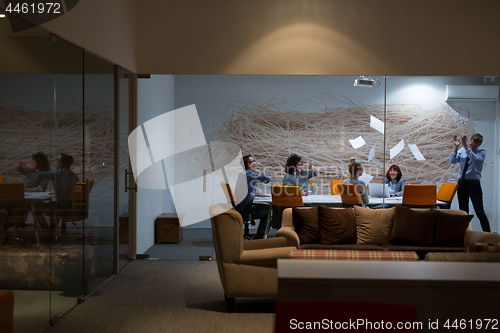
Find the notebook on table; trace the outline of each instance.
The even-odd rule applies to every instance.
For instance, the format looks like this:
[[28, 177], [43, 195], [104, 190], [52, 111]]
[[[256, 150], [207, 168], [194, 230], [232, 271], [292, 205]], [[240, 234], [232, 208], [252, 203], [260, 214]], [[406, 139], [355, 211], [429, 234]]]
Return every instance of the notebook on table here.
[[367, 185], [369, 186], [369, 192], [371, 197], [376, 197], [381, 198], [383, 197], [388, 198], [390, 197], [389, 186], [388, 184], [376, 183], [371, 183]]

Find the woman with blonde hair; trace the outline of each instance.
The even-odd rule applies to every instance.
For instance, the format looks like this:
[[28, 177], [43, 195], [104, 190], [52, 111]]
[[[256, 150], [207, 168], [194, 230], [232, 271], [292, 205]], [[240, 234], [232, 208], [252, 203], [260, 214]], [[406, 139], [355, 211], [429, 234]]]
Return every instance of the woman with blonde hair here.
[[366, 185], [364, 182], [358, 179], [363, 173], [363, 168], [361, 163], [357, 162], [355, 158], [351, 156], [348, 166], [349, 175], [349, 179], [344, 181], [345, 184], [348, 183], [354, 184], [358, 193], [360, 196], [362, 202], [362, 206], [365, 207], [367, 206], [369, 202]]

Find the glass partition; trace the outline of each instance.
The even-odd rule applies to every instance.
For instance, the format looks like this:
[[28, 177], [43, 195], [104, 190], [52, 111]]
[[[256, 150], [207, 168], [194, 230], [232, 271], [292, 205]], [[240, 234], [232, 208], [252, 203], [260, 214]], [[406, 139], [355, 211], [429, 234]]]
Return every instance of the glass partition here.
[[0, 289], [13, 290], [15, 295], [14, 324], [15, 332], [42, 332], [77, 304], [77, 300], [93, 291], [113, 274], [116, 261], [114, 250], [115, 206], [115, 110], [114, 65], [87, 52], [80, 48], [37, 27], [13, 34], [7, 18], [0, 19], [0, 123], [2, 144], [0, 150], [0, 176], [5, 177], [0, 187]]
[[[314, 76], [176, 75], [175, 80], [175, 107], [179, 109], [195, 103], [203, 133], [208, 142], [228, 142], [237, 144], [243, 155], [252, 154], [257, 162], [257, 172], [271, 174], [271, 184], [258, 184], [259, 192], [270, 195], [270, 185], [282, 185], [287, 157], [297, 153], [302, 160], [320, 168], [322, 173], [311, 179], [315, 194], [331, 194], [331, 180], [345, 181], [351, 178], [348, 166], [352, 157], [363, 166], [363, 174], [359, 176], [368, 187], [369, 207], [386, 207], [402, 203], [403, 183], [399, 178], [404, 178], [406, 184], [423, 184], [434, 185], [437, 192], [443, 182], [457, 184], [459, 166], [449, 162], [453, 135], [464, 133], [469, 137], [476, 132], [483, 134], [485, 140], [482, 146], [487, 152], [496, 152], [498, 148], [498, 82], [489, 77], [404, 77]], [[494, 231], [498, 230], [495, 203], [498, 198], [498, 159], [494, 154], [488, 156], [484, 164], [483, 179], [492, 180], [483, 183], [484, 205]], [[226, 202], [218, 181], [221, 177], [233, 178], [232, 186], [236, 186], [237, 169], [229, 167], [224, 170], [225, 175], [213, 173], [211, 203]], [[489, 98], [471, 95], [467, 92], [486, 89], [496, 87], [496, 94]], [[466, 91], [462, 96], [448, 96], [447, 91], [453, 86], [459, 86]], [[381, 187], [382, 193], [378, 197], [369, 191], [373, 187]], [[478, 220], [474, 218], [471, 228], [481, 230]], [[205, 222], [193, 223], [192, 227], [210, 226]], [[458, 208], [456, 195], [452, 200], [451, 208]], [[398, 170], [391, 179], [390, 169]], [[377, 184], [388, 182], [389, 188]], [[178, 191], [172, 196], [175, 202]], [[400, 186], [394, 185], [396, 177]], [[470, 213], [474, 214], [471, 203]]]
[[41, 224], [43, 236], [42, 242], [50, 246], [51, 278], [51, 323], [55, 322], [75, 305], [75, 298], [83, 296], [83, 284], [82, 275], [85, 252], [82, 244], [83, 229], [75, 211], [78, 207], [72, 198], [76, 195], [75, 180], [84, 181], [84, 161], [83, 148], [84, 130], [83, 56], [83, 50], [64, 40], [53, 36], [48, 42], [51, 48], [51, 79], [53, 83], [53, 90], [48, 104], [51, 123], [50, 135], [51, 143], [48, 156], [50, 163], [50, 192], [55, 195], [50, 202], [40, 203], [41, 218], [48, 226], [48, 230]]

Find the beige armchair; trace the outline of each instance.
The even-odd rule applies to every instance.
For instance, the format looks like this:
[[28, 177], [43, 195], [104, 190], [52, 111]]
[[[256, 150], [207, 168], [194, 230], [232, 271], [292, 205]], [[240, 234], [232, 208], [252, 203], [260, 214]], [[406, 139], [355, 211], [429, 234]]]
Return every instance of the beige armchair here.
[[281, 237], [266, 239], [243, 241], [243, 221], [241, 215], [229, 204], [216, 204], [209, 207], [211, 218], [212, 230], [218, 267], [225, 298], [228, 303], [228, 312], [233, 312], [236, 298], [273, 298], [277, 297], [278, 282], [277, 277], [277, 258], [289, 258], [290, 251], [296, 248], [288, 246], [286, 239]]

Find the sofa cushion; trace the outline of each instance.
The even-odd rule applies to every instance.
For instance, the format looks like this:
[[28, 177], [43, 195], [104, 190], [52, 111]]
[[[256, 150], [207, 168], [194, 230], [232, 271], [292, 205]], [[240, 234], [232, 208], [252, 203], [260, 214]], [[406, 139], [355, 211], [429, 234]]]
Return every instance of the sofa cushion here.
[[372, 209], [354, 206], [354, 211], [356, 219], [357, 237], [357, 244], [374, 244], [378, 245], [389, 244], [388, 239], [391, 232], [395, 208], [383, 209]]
[[477, 243], [470, 242], [466, 244], [466, 252], [477, 253], [500, 253], [500, 244]]
[[425, 261], [459, 262], [500, 262], [500, 253], [439, 253], [434, 253], [430, 252], [425, 257]]
[[320, 243], [320, 235], [318, 223], [318, 207], [314, 207], [312, 208], [293, 208], [292, 213], [292, 219], [295, 230], [299, 237], [301, 244]]
[[369, 244], [336, 244], [332, 245], [314, 244], [303, 244], [299, 247], [303, 250], [308, 249], [319, 249], [326, 250], [324, 249], [341, 250], [353, 250], [374, 251], [384, 251], [384, 250], [381, 246], [377, 245]]
[[347, 250], [292, 250], [290, 253], [290, 259], [296, 259], [329, 260], [357, 260], [380, 261], [417, 261], [420, 259], [415, 252], [407, 251], [401, 252], [379, 251], [369, 251]]
[[465, 233], [473, 216], [474, 215], [463, 215], [449, 214], [439, 211], [438, 212], [438, 216], [435, 228], [434, 237], [434, 244], [437, 246], [464, 246], [464, 239]]
[[356, 222], [353, 208], [338, 209], [330, 208], [323, 206], [318, 206], [318, 218], [321, 243], [325, 245], [340, 244], [355, 244], [357, 240], [356, 233]]
[[383, 245], [379, 246], [384, 250], [389, 251], [412, 251], [418, 254], [419, 258], [422, 260], [424, 260], [426, 254], [430, 252], [465, 252], [465, 247], [447, 247], [427, 246], [405, 245]]
[[424, 211], [416, 211], [409, 208], [398, 205], [395, 208], [394, 221], [392, 231], [389, 240], [390, 244], [416, 245], [423, 246], [433, 246], [433, 234], [436, 222], [438, 216], [438, 212], [434, 210]]

